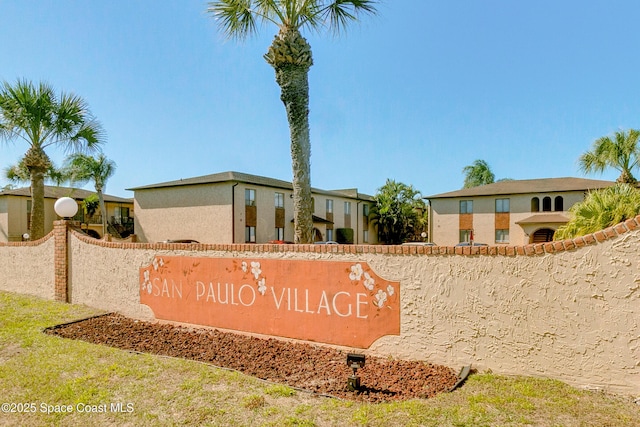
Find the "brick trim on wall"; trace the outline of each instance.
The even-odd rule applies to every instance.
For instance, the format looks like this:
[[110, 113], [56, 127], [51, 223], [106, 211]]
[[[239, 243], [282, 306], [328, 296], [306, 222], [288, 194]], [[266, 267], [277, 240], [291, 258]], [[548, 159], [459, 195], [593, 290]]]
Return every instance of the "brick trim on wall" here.
[[574, 250], [589, 245], [595, 245], [640, 228], [640, 214], [634, 218], [597, 232], [571, 239], [542, 243], [513, 246], [505, 245], [454, 247], [456, 246], [412, 246], [390, 245], [325, 245], [303, 244], [209, 244], [157, 243], [137, 243], [107, 242], [103, 240], [97, 240], [75, 230], [71, 230], [75, 237], [84, 242], [108, 248], [131, 249], [215, 251], [271, 252], [347, 253], [368, 253], [406, 255], [458, 255], [523, 256], [533, 256]]

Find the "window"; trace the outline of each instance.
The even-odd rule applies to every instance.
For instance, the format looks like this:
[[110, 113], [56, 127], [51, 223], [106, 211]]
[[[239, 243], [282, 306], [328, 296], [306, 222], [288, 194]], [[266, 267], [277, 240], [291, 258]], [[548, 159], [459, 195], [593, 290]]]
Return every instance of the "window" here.
[[256, 227], [252, 226], [246, 226], [245, 229], [245, 242], [248, 243], [255, 243], [256, 241]]
[[509, 230], [507, 229], [497, 229], [495, 235], [495, 239], [496, 243], [509, 243]]
[[364, 243], [368, 243], [369, 241], [369, 232], [368, 230], [364, 230], [363, 233], [363, 241]]
[[550, 211], [551, 211], [551, 198], [547, 196], [543, 198], [543, 211], [547, 212]]
[[540, 210], [540, 201], [538, 197], [533, 197], [531, 200], [531, 212], [539, 212]]
[[245, 189], [245, 205], [248, 206], [255, 206], [256, 192], [256, 190], [252, 189]]
[[347, 215], [351, 215], [351, 202], [344, 202], [344, 214]]
[[128, 222], [130, 216], [129, 209], [128, 207], [116, 206], [114, 209], [114, 222], [117, 224], [123, 224], [127, 222]]
[[326, 240], [328, 241], [332, 241], [334, 240], [333, 231], [335, 230], [331, 229], [327, 229], [326, 232]]
[[563, 205], [563, 197], [561, 196], [557, 196], [554, 200], [554, 210], [557, 211], [562, 211], [564, 210]]
[[496, 204], [495, 208], [496, 213], [506, 213], [510, 212], [510, 199], [496, 199]]
[[459, 242], [470, 242], [472, 233], [472, 230], [460, 230], [459, 238]]
[[326, 213], [333, 213], [333, 200], [329, 199], [327, 199], [326, 202]]
[[276, 240], [279, 240], [284, 241], [284, 228], [281, 227], [277, 227], [275, 228]]
[[[362, 225], [364, 230], [367, 231], [369, 227], [369, 221], [370, 207], [368, 204], [364, 204], [363, 207], [363, 214]], [[368, 242], [368, 240], [364, 240], [365, 241], [363, 242]], [[364, 235], [363, 234], [363, 239], [364, 239]]]
[[473, 212], [473, 201], [471, 200], [463, 200], [461, 201], [460, 202], [460, 214], [474, 213]]
[[284, 195], [285, 194], [276, 192], [275, 195], [275, 208], [284, 208]]

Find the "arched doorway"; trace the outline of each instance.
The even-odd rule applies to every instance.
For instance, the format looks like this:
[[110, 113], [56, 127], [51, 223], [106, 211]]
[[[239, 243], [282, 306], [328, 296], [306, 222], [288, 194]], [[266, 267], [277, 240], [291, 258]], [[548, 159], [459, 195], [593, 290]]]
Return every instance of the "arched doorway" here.
[[548, 242], [552, 241], [555, 233], [555, 230], [547, 228], [542, 228], [533, 233], [530, 237], [530, 243], [541, 243]]

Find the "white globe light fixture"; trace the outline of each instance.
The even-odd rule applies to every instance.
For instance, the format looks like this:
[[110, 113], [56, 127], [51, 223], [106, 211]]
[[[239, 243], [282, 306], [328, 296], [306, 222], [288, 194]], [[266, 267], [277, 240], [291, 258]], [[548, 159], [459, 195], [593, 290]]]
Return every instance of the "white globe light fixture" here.
[[54, 205], [54, 209], [57, 215], [65, 219], [69, 219], [76, 215], [78, 210], [78, 206], [75, 200], [69, 197], [62, 197], [57, 200]]

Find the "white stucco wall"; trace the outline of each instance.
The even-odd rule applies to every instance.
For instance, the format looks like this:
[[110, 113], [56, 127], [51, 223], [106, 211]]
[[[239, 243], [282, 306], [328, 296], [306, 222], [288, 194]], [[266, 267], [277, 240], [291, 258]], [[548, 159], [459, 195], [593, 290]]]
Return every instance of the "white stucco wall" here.
[[19, 244], [0, 244], [0, 290], [32, 295], [53, 300], [55, 279], [54, 270], [54, 240], [51, 234], [43, 242], [36, 244], [29, 243]]
[[71, 235], [69, 246], [69, 255], [70, 259], [69, 276], [70, 302], [76, 304], [82, 304], [144, 320], [154, 320], [153, 313], [145, 306], [140, 304], [139, 293], [139, 268], [150, 263], [155, 252], [151, 250], [135, 250], [123, 248], [121, 244], [113, 244], [111, 248], [84, 243]]
[[148, 265], [156, 254], [228, 258], [330, 260], [368, 263], [382, 278], [400, 281], [401, 309], [401, 336], [382, 337], [370, 347], [368, 353], [444, 364], [457, 369], [466, 364], [504, 374], [522, 374], [556, 378], [576, 386], [597, 387], [616, 392], [640, 394], [640, 227], [612, 239], [575, 249], [535, 255], [506, 255], [406, 254], [406, 248], [400, 248], [398, 253], [369, 253], [382, 247], [374, 247], [316, 248], [301, 250], [255, 245], [238, 245], [232, 250], [224, 245], [211, 245], [198, 251], [188, 250], [188, 246], [146, 245], [91, 244], [72, 236], [72, 301], [145, 319], [154, 317], [149, 309], [139, 304], [139, 268]]
[[598, 387], [621, 391], [640, 392], [640, 254], [640, 234], [635, 232], [617, 240], [568, 252], [530, 256], [465, 256], [404, 257], [401, 268], [388, 266], [386, 261], [374, 260], [383, 277], [393, 276], [401, 281], [402, 313], [402, 336], [380, 339], [370, 350], [403, 358], [423, 359], [454, 366], [471, 364], [480, 369], [490, 369], [497, 373], [533, 375], [557, 378], [578, 386]]

